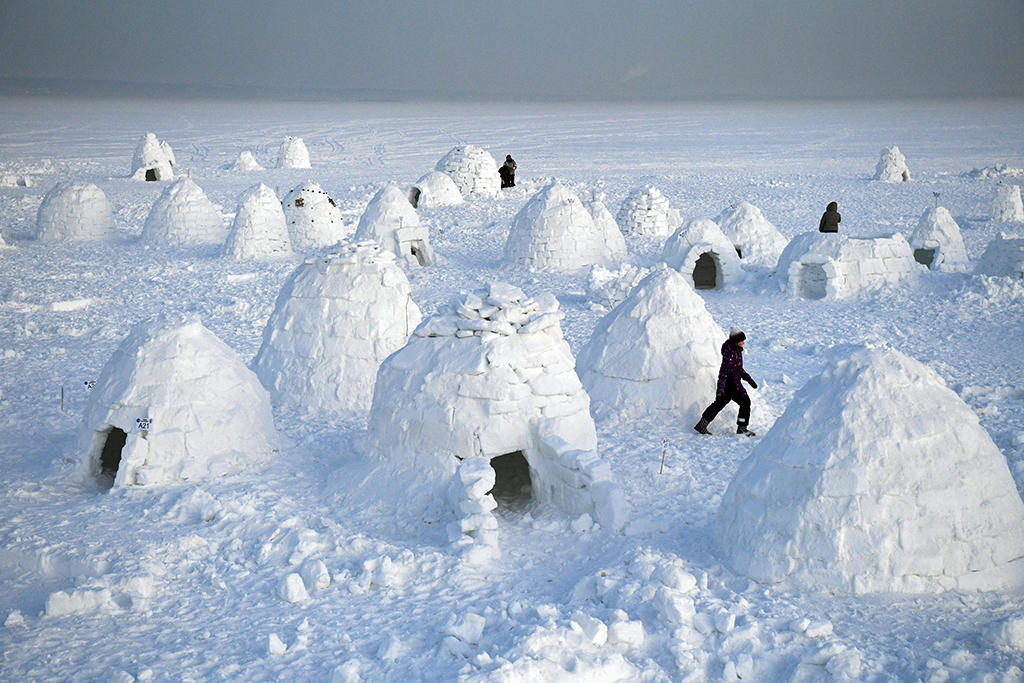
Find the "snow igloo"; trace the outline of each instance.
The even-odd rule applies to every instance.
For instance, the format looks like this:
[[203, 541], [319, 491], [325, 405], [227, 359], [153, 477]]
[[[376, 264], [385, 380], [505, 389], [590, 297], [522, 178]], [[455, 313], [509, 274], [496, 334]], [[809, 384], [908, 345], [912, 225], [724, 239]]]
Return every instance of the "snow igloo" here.
[[455, 147], [438, 162], [435, 170], [445, 173], [450, 176], [464, 197], [470, 195], [495, 196], [500, 190], [501, 181], [497, 166], [492, 156], [486, 150], [470, 145]]
[[106, 241], [116, 237], [117, 233], [112, 207], [103, 191], [94, 184], [85, 182], [59, 182], [44, 196], [37, 213], [37, 239], [44, 241]]
[[663, 249], [662, 258], [669, 266], [679, 271], [690, 280], [695, 290], [718, 289], [741, 282], [745, 277], [739, 257], [731, 241], [724, 234], [715, 222], [707, 219], [695, 219], [686, 226], [678, 230], [667, 240]]
[[904, 156], [896, 145], [892, 147], [883, 149], [873, 177], [873, 179], [891, 183], [908, 182], [911, 180], [910, 172]]
[[678, 211], [670, 207], [668, 200], [657, 188], [649, 186], [632, 190], [621, 206], [615, 220], [623, 232], [643, 237], [664, 238], [669, 236], [679, 227], [681, 220]]
[[996, 187], [996, 192], [991, 211], [991, 220], [998, 222], [1024, 222], [1024, 204], [1019, 186], [1000, 183]]
[[1011, 237], [1001, 234], [988, 243], [984, 252], [976, 264], [975, 273], [983, 275], [1005, 277], [1016, 279], [1024, 279], [1024, 238]]
[[902, 235], [871, 237], [856, 237], [831, 233], [810, 232], [801, 234], [793, 238], [780, 257], [776, 272], [781, 290], [791, 292], [793, 296], [808, 299], [838, 299], [910, 281], [916, 277], [916, 264], [910, 245]]
[[717, 533], [724, 555], [734, 571], [758, 582], [844, 594], [1014, 589], [1024, 586], [1024, 508], [1005, 459], [973, 412], [929, 367], [893, 349], [866, 347], [832, 360], [823, 372], [798, 391], [788, 408], [739, 468], [721, 501]]
[[283, 200], [283, 209], [293, 249], [300, 251], [307, 251], [334, 245], [344, 238], [347, 232], [336, 203], [320, 185], [312, 181], [308, 181], [301, 186], [290, 191]]
[[251, 464], [263, 462], [279, 444], [272, 418], [270, 398], [258, 380], [231, 348], [204, 327], [196, 316], [159, 317], [135, 326], [102, 369], [90, 396], [75, 443], [79, 474], [85, 479], [112, 479], [114, 486], [141, 485], [225, 475]]
[[730, 240], [742, 262], [771, 267], [775, 266], [788, 241], [771, 222], [766, 219], [759, 208], [744, 200], [723, 211], [715, 221], [725, 236]]
[[443, 206], [454, 206], [464, 203], [462, 195], [454, 180], [446, 173], [439, 171], [432, 171], [421, 178], [407, 191], [407, 199], [413, 208], [423, 208], [428, 209]]
[[707, 310], [703, 300], [692, 288], [687, 277], [675, 270], [663, 266], [638, 283], [625, 300], [599, 321], [589, 341], [581, 348], [576, 361], [576, 371], [591, 400], [593, 414], [599, 419], [630, 420], [643, 417], [664, 416], [696, 422], [704, 408], [713, 401], [721, 358], [719, 350], [726, 337]]
[[225, 248], [225, 255], [237, 259], [253, 259], [278, 257], [292, 255], [292, 251], [283, 210], [274, 190], [261, 183], [252, 187], [242, 195]]
[[343, 243], [331, 254], [307, 258], [285, 281], [264, 331], [262, 344], [253, 362], [253, 368], [262, 383], [271, 393], [276, 404], [304, 408], [310, 411], [328, 410], [342, 413], [369, 409], [371, 402], [378, 366], [389, 355], [403, 346], [421, 319], [406, 276], [396, 264], [394, 255], [374, 242]]
[[172, 149], [168, 143], [159, 141], [155, 134], [147, 133], [141, 139], [134, 153], [130, 175], [131, 179], [149, 181], [168, 181], [173, 180], [173, 168], [176, 162]]
[[918, 225], [911, 237], [909, 243], [914, 255], [915, 260], [933, 270], [944, 272], [963, 272], [967, 270], [969, 261], [959, 227], [949, 212], [945, 207], [933, 207], [927, 209], [920, 218]]
[[199, 186], [187, 177], [181, 177], [166, 188], [154, 204], [144, 225], [141, 237], [143, 241], [174, 246], [185, 246], [211, 244], [222, 245], [227, 237], [227, 230], [217, 209]]
[[587, 208], [599, 232], [604, 238], [606, 251], [610, 258], [616, 260], [621, 260], [627, 258], [627, 246], [623, 235], [614, 217], [604, 203], [605, 193], [591, 192], [591, 200], [587, 204]]
[[361, 216], [354, 236], [357, 241], [377, 240], [383, 248], [410, 263], [424, 266], [435, 265], [435, 256], [429, 242], [429, 229], [421, 224], [419, 217], [405, 193], [395, 185], [388, 185], [375, 194]]
[[266, 170], [257, 161], [251, 151], [246, 150], [239, 153], [238, 157], [228, 166], [229, 170], [240, 172], [252, 172]]
[[302, 139], [298, 137], [286, 136], [279, 150], [277, 162], [277, 167], [283, 169], [310, 169], [311, 165], [309, 153]]

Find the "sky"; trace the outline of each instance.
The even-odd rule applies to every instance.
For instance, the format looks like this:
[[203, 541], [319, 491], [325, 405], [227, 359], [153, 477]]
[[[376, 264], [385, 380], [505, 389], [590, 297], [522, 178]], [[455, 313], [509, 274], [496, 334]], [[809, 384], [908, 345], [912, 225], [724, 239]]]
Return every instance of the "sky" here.
[[380, 0], [373, 2], [314, 0], [0, 0], [0, 78], [273, 90], [370, 91], [401, 97], [558, 100], [840, 99], [851, 98], [1024, 96], [1024, 0], [599, 0], [567, 2], [562, 0]]

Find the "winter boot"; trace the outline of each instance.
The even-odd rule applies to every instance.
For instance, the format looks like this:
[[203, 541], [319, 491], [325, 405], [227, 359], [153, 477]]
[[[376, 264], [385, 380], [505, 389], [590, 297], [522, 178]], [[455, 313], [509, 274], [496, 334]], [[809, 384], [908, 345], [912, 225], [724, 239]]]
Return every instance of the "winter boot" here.
[[737, 434], [740, 434], [752, 437], [756, 435], [756, 433], [748, 429], [746, 424], [738, 423], [737, 426]]
[[709, 422], [706, 418], [702, 417], [698, 423], [694, 427], [695, 431], [701, 434], [706, 435], [711, 435], [710, 431], [708, 430]]

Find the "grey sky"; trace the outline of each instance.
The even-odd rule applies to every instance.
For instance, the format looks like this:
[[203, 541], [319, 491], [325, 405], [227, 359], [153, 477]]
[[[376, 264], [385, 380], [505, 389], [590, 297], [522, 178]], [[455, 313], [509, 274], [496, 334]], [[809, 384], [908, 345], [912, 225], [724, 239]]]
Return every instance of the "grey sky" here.
[[378, 90], [524, 99], [654, 99], [874, 97], [911, 96], [1024, 96], [1024, 0], [661, 0], [569, 2], [524, 0], [331, 2], [323, 0], [161, 0], [0, 0], [0, 77], [116, 81], [157, 84]]

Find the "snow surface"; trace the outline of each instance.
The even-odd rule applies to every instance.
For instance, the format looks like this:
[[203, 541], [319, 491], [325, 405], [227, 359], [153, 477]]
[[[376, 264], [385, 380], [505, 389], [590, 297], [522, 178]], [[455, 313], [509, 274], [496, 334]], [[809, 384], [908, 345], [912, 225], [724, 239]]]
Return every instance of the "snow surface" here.
[[[621, 533], [548, 504], [492, 510], [501, 558], [475, 566], [450, 539], [448, 521], [409, 514], [390, 504], [394, 491], [369, 504], [326, 495], [324, 482], [362, 471], [367, 418], [274, 406], [275, 427], [292, 443], [258, 464], [217, 477], [110, 489], [76, 479], [74, 439], [99, 372], [135, 324], [159, 313], [191, 313], [246, 362], [255, 356], [282, 284], [305, 257], [234, 261], [214, 245], [155, 248], [135, 240], [164, 185], [125, 178], [140, 127], [159, 130], [179, 154], [175, 173], [190, 173], [214, 204], [235, 210], [240, 194], [259, 181], [283, 194], [307, 180], [310, 170], [271, 169], [242, 173], [225, 168], [243, 148], [272, 161], [284, 136], [300, 129], [318, 162], [315, 179], [336, 199], [339, 220], [354, 222], [377, 190], [392, 181], [406, 188], [451, 147], [471, 140], [520, 158], [517, 188], [420, 213], [441, 265], [407, 269], [413, 300], [430, 317], [455, 296], [504, 280], [533, 298], [550, 291], [558, 299], [564, 340], [576, 355], [607, 310], [590, 310], [586, 273], [532, 272], [502, 263], [508, 225], [527, 200], [555, 178], [584, 200], [597, 187], [616, 209], [633, 188], [655, 184], [686, 220], [716, 215], [731, 202], [750, 201], [788, 238], [816, 228], [822, 205], [836, 199], [843, 206], [843, 235], [911, 234], [939, 191], [974, 262], [1001, 230], [1013, 234], [1014, 225], [990, 221], [994, 180], [969, 175], [972, 168], [1024, 167], [1024, 107], [1021, 102], [953, 102], [595, 106], [160, 102], [5, 98], [0, 107], [0, 176], [31, 180], [0, 187], [0, 233], [11, 246], [0, 251], [0, 533], [0, 680], [633, 681], [1021, 681], [1024, 658], [1024, 595], [1010, 591], [853, 595], [773, 588], [729, 570], [713, 536], [721, 498], [736, 471], [803, 387], [851, 343], [887, 345], [933, 369], [970, 408], [1006, 460], [1019, 492], [1024, 485], [1023, 282], [1010, 277], [919, 270], [917, 280], [833, 300], [804, 300], [781, 293], [765, 267], [755, 267], [737, 288], [699, 292], [716, 323], [746, 330], [745, 367], [759, 383], [751, 424], [759, 437], [697, 436], [690, 422], [663, 417], [596, 423], [597, 451], [628, 500], [631, 518]], [[110, 243], [35, 242], [36, 215], [44, 194], [58, 181], [94, 182], [110, 199], [121, 241]], [[914, 161], [914, 183], [868, 182], [879, 148], [894, 139]], [[643, 269], [659, 261], [664, 240], [626, 236], [630, 259]], [[438, 504], [453, 516], [450, 492]]]

